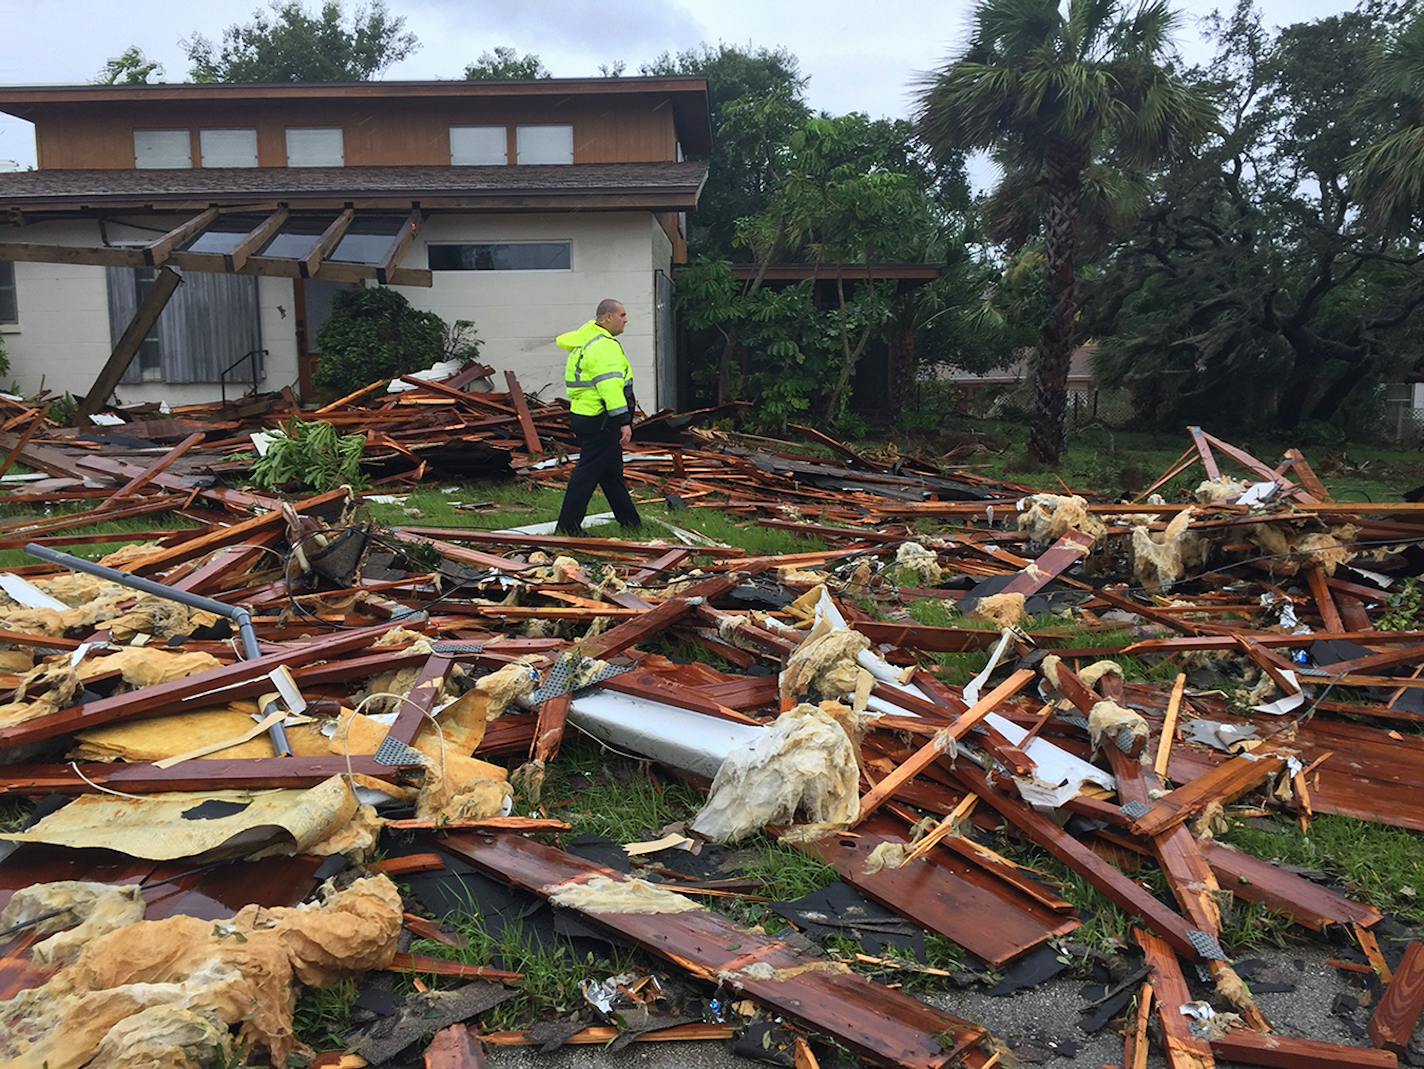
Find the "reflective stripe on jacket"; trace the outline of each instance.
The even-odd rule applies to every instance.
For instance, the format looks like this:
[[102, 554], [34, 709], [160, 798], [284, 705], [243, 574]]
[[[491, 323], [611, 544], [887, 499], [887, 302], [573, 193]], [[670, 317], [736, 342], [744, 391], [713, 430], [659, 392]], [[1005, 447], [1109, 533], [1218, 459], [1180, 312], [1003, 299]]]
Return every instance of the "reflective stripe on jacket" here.
[[566, 364], [565, 385], [573, 414], [584, 416], [599, 416], [606, 412], [611, 422], [618, 424], [632, 422], [627, 399], [633, 380], [632, 370], [620, 343], [606, 330], [592, 320], [579, 328], [559, 336], [555, 343], [570, 353]]

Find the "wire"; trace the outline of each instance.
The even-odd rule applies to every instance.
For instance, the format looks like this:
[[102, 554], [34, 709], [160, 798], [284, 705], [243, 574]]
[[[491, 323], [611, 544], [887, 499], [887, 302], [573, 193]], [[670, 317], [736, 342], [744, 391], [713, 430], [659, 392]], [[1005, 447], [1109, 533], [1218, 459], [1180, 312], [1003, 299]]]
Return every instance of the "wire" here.
[[[301, 547], [318, 534], [344, 533], [364, 529], [373, 542], [401, 556], [407, 555], [407, 547], [386, 541], [366, 528], [354, 524], [342, 527], [312, 532], [298, 539], [288, 550], [283, 558], [283, 576], [288, 604], [297, 614], [332, 630], [358, 630], [358, 625], [349, 625], [324, 619], [301, 604], [298, 597], [291, 588], [291, 565]], [[499, 574], [493, 570], [478, 573], [472, 578], [449, 574], [437, 565], [434, 574], [455, 585], [420, 607], [393, 614], [387, 620], [392, 624], [428, 613], [430, 607], [450, 599], [460, 591], [480, 585]]]

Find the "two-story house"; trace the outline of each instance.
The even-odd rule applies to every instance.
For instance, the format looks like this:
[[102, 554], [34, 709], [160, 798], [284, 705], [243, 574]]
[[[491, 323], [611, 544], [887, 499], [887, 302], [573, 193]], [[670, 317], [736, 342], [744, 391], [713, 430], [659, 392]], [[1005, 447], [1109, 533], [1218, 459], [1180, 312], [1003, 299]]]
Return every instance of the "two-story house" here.
[[[0, 110], [34, 123], [38, 169], [0, 175], [0, 335], [19, 389], [87, 392], [164, 265], [184, 276], [117, 389], [123, 400], [212, 400], [222, 371], [261, 349], [260, 388], [294, 387], [309, 397], [319, 332], [341, 287], [389, 283], [420, 308], [476, 323], [485, 362], [515, 371], [530, 391], [563, 381], [563, 356], [551, 338], [591, 317], [599, 298], [623, 299], [631, 317], [624, 341], [646, 409], [676, 403], [670, 266], [686, 259], [685, 224], [705, 179], [710, 137], [705, 80], [693, 78], [620, 78], [493, 82], [15, 87], [0, 88]], [[235, 382], [250, 381], [253, 359], [232, 372]]]

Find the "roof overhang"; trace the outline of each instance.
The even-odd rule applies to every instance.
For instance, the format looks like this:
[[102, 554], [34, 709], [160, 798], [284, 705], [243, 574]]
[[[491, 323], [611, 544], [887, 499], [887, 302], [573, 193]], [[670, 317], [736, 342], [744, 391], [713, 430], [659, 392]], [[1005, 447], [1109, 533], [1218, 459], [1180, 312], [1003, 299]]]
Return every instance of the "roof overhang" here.
[[429, 211], [531, 212], [609, 210], [681, 211], [694, 209], [707, 175], [707, 164], [696, 162], [633, 164], [584, 164], [534, 167], [294, 168], [92, 171], [38, 171], [0, 174], [0, 210], [16, 218], [32, 218], [39, 214], [99, 214], [116, 211], [181, 210], [268, 204], [308, 209], [407, 209], [415, 205]]

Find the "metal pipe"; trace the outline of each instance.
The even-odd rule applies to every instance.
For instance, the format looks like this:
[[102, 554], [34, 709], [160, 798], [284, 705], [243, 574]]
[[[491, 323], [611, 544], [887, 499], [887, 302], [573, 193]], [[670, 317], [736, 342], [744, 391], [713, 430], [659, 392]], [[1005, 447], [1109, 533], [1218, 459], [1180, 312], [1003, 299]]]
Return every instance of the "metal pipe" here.
[[[226, 618], [236, 626], [242, 643], [244, 659], [257, 659], [262, 655], [249, 610], [124, 572], [35, 543], [24, 546], [26, 553], [43, 561], [95, 576], [130, 588]], [[280, 720], [268, 730], [277, 756], [290, 756], [292, 752]], [[262, 707], [263, 719], [276, 710], [276, 702], [267, 702]]]

